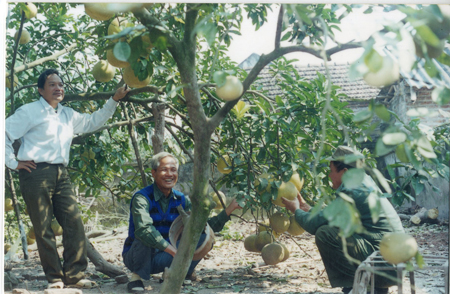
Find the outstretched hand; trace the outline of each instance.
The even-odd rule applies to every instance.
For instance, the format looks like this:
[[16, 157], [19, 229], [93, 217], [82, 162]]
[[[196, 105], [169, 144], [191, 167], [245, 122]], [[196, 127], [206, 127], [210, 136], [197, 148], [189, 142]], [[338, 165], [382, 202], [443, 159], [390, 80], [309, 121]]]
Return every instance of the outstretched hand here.
[[283, 197], [281, 198], [283, 203], [287, 209], [293, 213], [298, 209], [302, 209], [304, 211], [308, 212], [311, 208], [305, 201], [301, 195], [300, 192], [298, 192], [297, 197], [292, 200], [289, 200]]
[[225, 210], [225, 211], [228, 216], [231, 215], [232, 212], [237, 209], [242, 209], [242, 208], [237, 202], [235, 198], [233, 198], [231, 202]]
[[125, 85], [123, 86], [118, 88], [115, 93], [113, 97], [113, 101], [114, 100], [117, 102], [125, 97], [131, 89]]

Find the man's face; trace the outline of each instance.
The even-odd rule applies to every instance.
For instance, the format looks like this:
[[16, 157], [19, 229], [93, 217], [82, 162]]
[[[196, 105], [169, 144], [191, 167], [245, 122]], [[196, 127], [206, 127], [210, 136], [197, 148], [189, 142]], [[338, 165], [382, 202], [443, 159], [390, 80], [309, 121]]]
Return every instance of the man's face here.
[[[177, 182], [178, 176], [178, 172], [175, 160], [172, 157], [168, 156], [162, 159], [159, 166], [156, 171], [152, 169], [152, 175], [158, 188], [163, 192], [169, 192], [174, 187]], [[166, 197], [168, 195], [165, 193]]]
[[59, 102], [61, 102], [64, 98], [64, 85], [61, 79], [58, 75], [54, 74], [48, 76], [45, 82], [44, 87], [43, 89], [39, 88], [38, 89], [38, 90], [41, 95], [51, 106], [55, 108]]
[[339, 187], [342, 183], [342, 178], [343, 174], [348, 170], [345, 168], [338, 172], [336, 168], [333, 163], [334, 162], [330, 162], [330, 170], [329, 177], [332, 183], [332, 188], [336, 190], [336, 189], [340, 188]]

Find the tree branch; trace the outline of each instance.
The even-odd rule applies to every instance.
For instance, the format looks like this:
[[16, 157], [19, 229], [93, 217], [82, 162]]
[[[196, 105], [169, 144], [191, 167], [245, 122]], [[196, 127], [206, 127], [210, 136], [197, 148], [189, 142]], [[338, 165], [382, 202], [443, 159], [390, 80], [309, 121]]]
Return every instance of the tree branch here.
[[[259, 74], [266, 65], [280, 57], [289, 53], [296, 52], [301, 52], [308, 53], [321, 59], [322, 59], [322, 51], [311, 48], [306, 47], [302, 45], [297, 46], [292, 46], [275, 49], [273, 51], [266, 55], [263, 54], [247, 76], [243, 83], [244, 91], [243, 90], [244, 95], [251, 85], [256, 79]], [[216, 128], [231, 109], [236, 105], [240, 98], [233, 101], [228, 102], [211, 118], [209, 123], [211, 128]], [[326, 50], [326, 55], [329, 60], [330, 56], [334, 54], [348, 49], [359, 48], [362, 46], [360, 43], [349, 43], [341, 45]]]
[[[15, 72], [20, 72], [40, 65], [48, 61], [56, 61], [58, 57], [73, 50], [77, 47], [77, 44], [75, 43], [64, 49], [59, 51], [54, 54], [34, 61], [27, 64], [21, 65], [15, 68], [14, 69]], [[7, 71], [6, 75], [8, 78], [9, 74]]]
[[280, 4], [280, 10], [278, 16], [276, 32], [275, 41], [275, 49], [281, 48], [280, 47], [280, 43], [282, 27], [284, 11], [284, 7], [283, 4]]
[[[129, 92], [126, 97], [120, 101], [142, 104], [146, 104], [154, 102], [159, 102], [159, 94], [164, 93], [159, 88], [151, 86], [148, 86], [140, 88], [134, 89]], [[85, 101], [106, 100], [115, 94], [115, 91], [108, 91], [110, 92], [90, 93], [70, 94], [66, 94], [64, 98], [64, 102], [73, 101]], [[141, 93], [153, 93], [156, 95], [152, 98], [145, 99], [141, 99], [130, 97]]]

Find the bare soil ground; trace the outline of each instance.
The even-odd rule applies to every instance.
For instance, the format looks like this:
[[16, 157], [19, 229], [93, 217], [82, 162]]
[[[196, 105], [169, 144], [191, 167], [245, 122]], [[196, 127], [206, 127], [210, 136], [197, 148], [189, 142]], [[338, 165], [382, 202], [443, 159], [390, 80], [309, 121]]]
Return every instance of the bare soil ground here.
[[[251, 234], [255, 231], [255, 226], [235, 219], [227, 225], [227, 230], [216, 236], [216, 242], [214, 248], [197, 267], [198, 281], [183, 286], [181, 293], [196, 293], [200, 294], [217, 293], [341, 293], [341, 288], [331, 288], [317, 249], [314, 243], [314, 237], [307, 233], [291, 239], [287, 234], [280, 237], [280, 241], [287, 245], [291, 253], [289, 259], [274, 266], [266, 266], [259, 254], [245, 251], [242, 237]], [[47, 284], [40, 263], [37, 251], [31, 251], [29, 260], [23, 260], [20, 255], [18, 262], [13, 263], [13, 269], [7, 273], [17, 280], [17, 284], [13, 285], [14, 290], [5, 282], [5, 294], [17, 293], [17, 289], [25, 289], [33, 294], [43, 294]], [[422, 254], [426, 255], [443, 256], [448, 260], [449, 243], [448, 226], [436, 225], [426, 225], [410, 227], [404, 222], [407, 232], [416, 237]], [[415, 271], [416, 289], [416, 294], [446, 294], [444, 290], [445, 279], [443, 270], [432, 270]], [[127, 293], [126, 283], [120, 284], [114, 280], [96, 271], [92, 263], [88, 264], [87, 274], [90, 279], [96, 281], [98, 286], [92, 289], [81, 291], [87, 294]], [[105, 259], [121, 268], [130, 275], [122, 262], [121, 253], [126, 232], [114, 239], [103, 242], [94, 243], [95, 248], [102, 254]], [[148, 281], [144, 281], [146, 288], [146, 293], [159, 293], [161, 286], [159, 282], [160, 275], [155, 275]], [[410, 283], [408, 275], [403, 279], [403, 293], [411, 294]], [[390, 287], [390, 293], [398, 293], [398, 287]]]

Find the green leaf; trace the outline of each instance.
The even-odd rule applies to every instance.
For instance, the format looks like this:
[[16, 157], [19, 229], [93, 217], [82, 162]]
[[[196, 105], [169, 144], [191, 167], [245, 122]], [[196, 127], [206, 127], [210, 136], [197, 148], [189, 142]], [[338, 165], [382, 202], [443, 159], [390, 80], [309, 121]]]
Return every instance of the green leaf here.
[[434, 89], [432, 93], [432, 100], [437, 104], [441, 106], [442, 106], [450, 102], [450, 89], [445, 87], [438, 87]]
[[348, 237], [352, 235], [356, 232], [362, 232], [363, 228], [359, 215], [353, 205], [346, 201], [341, 197], [333, 201], [325, 208], [323, 212], [325, 217], [328, 221], [330, 226], [339, 227], [342, 233], [343, 233], [344, 237]]
[[416, 28], [417, 33], [425, 42], [434, 47], [439, 47], [440, 43], [440, 40], [434, 33], [427, 25], [423, 25], [423, 23], [421, 20], [417, 21], [418, 20], [414, 20], [410, 23]]
[[229, 75], [226, 72], [222, 71], [215, 71], [213, 75], [213, 80], [217, 85], [219, 88], [226, 84], [226, 77]]
[[433, 148], [426, 136], [421, 136], [417, 141], [417, 149], [419, 153], [423, 156], [427, 158], [437, 158], [436, 154], [434, 153]]
[[377, 157], [383, 156], [386, 155], [395, 150], [396, 146], [394, 145], [389, 145], [384, 144], [382, 139], [378, 139], [376, 143], [375, 149], [375, 153]]
[[424, 260], [422, 255], [421, 255], [419, 251], [418, 250], [415, 256], [416, 264], [417, 264], [419, 268], [424, 268], [422, 267], [426, 266], [426, 264]]
[[370, 72], [377, 72], [382, 68], [383, 62], [383, 57], [375, 50], [373, 49], [369, 51], [369, 53], [365, 56], [364, 61], [364, 62], [369, 69]]
[[384, 189], [387, 193], [391, 194], [392, 192], [392, 191], [387, 181], [383, 175], [378, 169], [374, 168], [372, 170], [375, 175], [377, 180], [379, 183]]
[[127, 61], [131, 54], [131, 49], [128, 43], [124, 42], [119, 42], [114, 46], [113, 53], [116, 58], [121, 61]]
[[373, 114], [371, 110], [366, 109], [366, 110], [361, 111], [355, 114], [353, 118], [353, 120], [355, 123], [359, 123], [364, 122], [372, 118]]
[[377, 223], [378, 219], [379, 219], [379, 215], [381, 211], [381, 205], [379, 200], [379, 196], [377, 195], [378, 194], [373, 192], [369, 194], [368, 199], [367, 197], [369, 207], [371, 214], [371, 216], [373, 223]]
[[342, 181], [346, 188], [351, 189], [352, 189], [356, 188], [360, 186], [364, 178], [365, 173], [363, 169], [354, 168], [349, 170], [348, 170], [344, 173], [342, 177]]
[[444, 52], [437, 58], [435, 59], [440, 63], [445, 65], [450, 66], [450, 56]]
[[401, 132], [396, 132], [398, 133], [388, 133], [383, 135], [382, 140], [385, 145], [398, 145], [406, 141], [407, 136], [405, 133]]
[[386, 122], [389, 122], [391, 117], [390, 113], [384, 105], [380, 104], [376, 104], [374, 108], [374, 111], [377, 116], [381, 119]]

